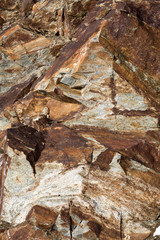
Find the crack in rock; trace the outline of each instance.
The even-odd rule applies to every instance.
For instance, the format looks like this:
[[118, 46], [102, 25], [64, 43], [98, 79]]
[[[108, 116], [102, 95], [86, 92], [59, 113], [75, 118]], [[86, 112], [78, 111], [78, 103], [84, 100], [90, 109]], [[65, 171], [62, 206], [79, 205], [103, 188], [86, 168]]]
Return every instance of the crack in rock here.
[[30, 127], [23, 125], [18, 127], [7, 129], [7, 139], [9, 147], [10, 147], [13, 149], [17, 149], [18, 151], [22, 151], [26, 156], [26, 158], [29, 162], [33, 170], [34, 175], [36, 174], [35, 165], [38, 160], [45, 145], [45, 141], [42, 133], [31, 127]]

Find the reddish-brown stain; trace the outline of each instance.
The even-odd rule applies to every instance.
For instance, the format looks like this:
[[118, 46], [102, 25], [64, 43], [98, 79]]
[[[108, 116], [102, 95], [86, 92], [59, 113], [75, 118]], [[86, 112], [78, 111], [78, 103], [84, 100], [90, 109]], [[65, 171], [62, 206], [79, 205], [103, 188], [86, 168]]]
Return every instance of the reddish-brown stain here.
[[108, 149], [106, 150], [105, 151], [100, 153], [97, 158], [95, 162], [92, 165], [97, 168], [98, 167], [103, 171], [108, 171], [110, 168], [109, 164], [111, 163], [113, 158], [115, 154], [115, 152], [113, 152]]
[[50, 229], [55, 222], [57, 217], [57, 213], [54, 212], [53, 209], [52, 209], [38, 205], [35, 205], [29, 212], [26, 217], [26, 221], [30, 223], [31, 224], [36, 225], [38, 227], [45, 229]]
[[26, 156], [26, 158], [29, 162], [31, 166], [33, 169], [33, 173], [36, 174], [35, 165], [38, 160], [45, 145], [45, 141], [42, 133], [31, 127], [29, 127], [25, 125], [21, 125], [16, 127], [8, 129], [7, 130], [7, 136], [8, 144], [11, 148], [16, 149], [23, 152]]
[[91, 230], [97, 235], [98, 238], [102, 229], [102, 226], [98, 223], [93, 221], [89, 221], [87, 225], [88, 225]]

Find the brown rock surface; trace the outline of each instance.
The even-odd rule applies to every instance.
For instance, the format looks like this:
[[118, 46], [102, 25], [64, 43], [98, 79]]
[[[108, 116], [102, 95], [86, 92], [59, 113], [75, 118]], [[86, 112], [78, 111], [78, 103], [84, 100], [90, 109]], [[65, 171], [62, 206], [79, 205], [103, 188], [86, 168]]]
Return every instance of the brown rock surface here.
[[27, 221], [31, 224], [40, 228], [47, 229], [51, 229], [51, 228], [53, 225], [57, 217], [57, 214], [53, 211], [51, 211], [51, 210], [41, 206], [36, 205], [36, 206], [33, 207], [28, 214], [26, 218]]
[[159, 68], [160, 58], [160, 4], [158, 0], [122, 0], [40, 0], [6, 1], [0, 1], [0, 181], [0, 240], [43, 240], [47, 239], [58, 240], [144, 240], [159, 239], [152, 234], [160, 224], [160, 74]]
[[[153, 3], [149, 1], [146, 1], [145, 7], [142, 7], [142, 2], [137, 4], [126, 1], [126, 3], [117, 5], [117, 10], [112, 10], [108, 16], [108, 20], [106, 24], [102, 30], [100, 37], [100, 42], [111, 51], [114, 55], [114, 67], [115, 71], [119, 73], [125, 79], [132, 83], [143, 92], [146, 96], [152, 100], [152, 103], [159, 108], [160, 100], [160, 80], [159, 82], [160, 74], [159, 66], [160, 58], [160, 51], [159, 53], [160, 45], [159, 18], [158, 14], [160, 13], [159, 5], [158, 3], [156, 9], [156, 1]], [[156, 29], [153, 27], [157, 27]]]
[[9, 229], [4, 233], [0, 236], [0, 239], [3, 240], [7, 240], [11, 239], [16, 240], [21, 240], [25, 239], [28, 240], [32, 239], [41, 240], [49, 240], [49, 239], [43, 231], [39, 229], [36, 229], [32, 226], [27, 224], [23, 226], [18, 226], [14, 228], [10, 229]]

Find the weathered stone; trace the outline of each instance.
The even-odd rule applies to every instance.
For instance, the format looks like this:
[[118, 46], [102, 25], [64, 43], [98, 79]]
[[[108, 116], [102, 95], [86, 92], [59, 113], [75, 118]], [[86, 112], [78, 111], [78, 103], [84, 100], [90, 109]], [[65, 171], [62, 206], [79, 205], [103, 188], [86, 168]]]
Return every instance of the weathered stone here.
[[[15, 85], [26, 82], [34, 75], [40, 76], [45, 70], [47, 65], [49, 64], [49, 61], [53, 60], [53, 54], [45, 55], [50, 52], [50, 48], [52, 48], [56, 41], [48, 39], [43, 36], [39, 36], [25, 29], [18, 24], [16, 24], [2, 32], [0, 36], [0, 58], [2, 62], [0, 69], [0, 72], [1, 92], [5, 92]], [[37, 72], [33, 68], [34, 62], [36, 66]], [[25, 69], [28, 72], [25, 75]]]
[[45, 232], [41, 231], [40, 229], [36, 229], [32, 226], [28, 224], [26, 224], [26, 225], [13, 228], [8, 230], [4, 233], [0, 235], [0, 239], [3, 240], [7, 240], [11, 239], [16, 240], [22, 240], [24, 239], [28, 240], [32, 239], [47, 240], [51, 239], [46, 236]]
[[22, 4], [21, 2], [22, 6], [21, 4], [22, 17], [23, 15], [25, 17], [27, 14], [32, 8], [33, 4], [33, 0], [22, 0]]
[[131, 147], [136, 145], [144, 139], [145, 139], [145, 137], [144, 133], [138, 133], [132, 132], [124, 133], [126, 132], [119, 133], [121, 132], [110, 131], [104, 128], [91, 127], [85, 126], [76, 126], [75, 124], [74, 129], [75, 131], [87, 137], [92, 137], [106, 147], [111, 149], [115, 151], [119, 151], [123, 149], [131, 148]]
[[7, 105], [11, 105], [18, 100], [22, 98], [30, 91], [31, 87], [36, 79], [37, 79], [36, 76], [32, 76], [29, 80], [25, 82], [12, 87], [8, 92], [1, 95], [0, 98], [0, 110], [4, 110], [7, 106]]
[[[114, 70], [124, 78], [133, 84], [143, 92], [151, 101], [158, 109], [160, 102], [159, 91], [160, 87], [159, 82], [160, 75], [158, 66], [159, 64], [160, 53], [159, 52], [159, 44], [160, 34], [158, 30], [153, 28], [145, 23], [143, 15], [148, 7], [146, 3], [146, 9], [140, 6], [134, 7], [134, 2], [129, 4], [122, 4], [118, 7], [118, 11], [114, 10], [110, 12], [108, 16], [108, 20], [106, 24], [103, 28], [100, 37], [100, 42], [107, 48], [111, 51], [114, 56]], [[150, 18], [145, 14], [147, 24], [149, 21], [150, 23]], [[156, 17], [158, 17], [158, 12], [156, 8], [155, 15], [155, 23], [156, 21]], [[137, 18], [127, 13], [132, 13], [137, 15]], [[151, 25], [154, 25], [154, 20], [152, 19]]]
[[14, 1], [14, 3], [12, 0], [6, 1], [8, 0], [4, 0], [4, 1], [0, 3], [0, 8], [10, 10], [16, 9], [14, 8], [18, 5], [18, 1]]
[[27, 221], [31, 224], [40, 228], [47, 229], [51, 229], [51, 228], [55, 222], [56, 218], [57, 218], [57, 214], [53, 211], [47, 208], [40, 206], [36, 205], [31, 209], [26, 218], [26, 222]]
[[[1, 165], [0, 174], [0, 215], [2, 211], [3, 202], [4, 190], [5, 180], [7, 176], [7, 172], [9, 167], [10, 162], [10, 158], [5, 154], [0, 154], [0, 167]], [[2, 228], [3, 230], [3, 227]]]
[[33, 173], [36, 174], [36, 172], [35, 165], [38, 160], [40, 157], [40, 156], [45, 144], [45, 140], [44, 139], [43, 134], [37, 131], [33, 128], [27, 126], [23, 126], [23, 125], [18, 127], [7, 129], [7, 138], [8, 146], [14, 149], [16, 149], [23, 152], [26, 156], [26, 158], [29, 162], [31, 166], [33, 169]]
[[97, 158], [96, 161], [94, 161], [91, 167], [91, 170], [93, 167], [96, 171], [97, 168], [99, 168], [103, 171], [108, 171], [110, 168], [110, 164], [112, 160], [115, 153], [107, 149], [108, 150], [104, 150], [106, 151], [100, 153]]
[[136, 240], [155, 239], [153, 233], [160, 223], [160, 170], [159, 166], [160, 152], [160, 136], [159, 129], [160, 125], [159, 70], [159, 0], [141, 0], [135, 1], [107, 0], [59, 0], [27, 0], [17, 1], [0, 3], [0, 103], [0, 239], [36, 239], [69, 240], [73, 239], [104, 240]]
[[82, 105], [69, 103], [62, 102], [55, 100], [51, 99], [53, 100], [48, 101], [47, 106], [49, 110], [49, 114], [51, 119], [53, 119], [57, 121], [62, 121], [67, 120], [71, 118], [76, 114], [80, 114], [80, 113], [84, 107]]
[[39, 158], [38, 164], [40, 164], [43, 162], [52, 162], [54, 161], [58, 163], [62, 163], [65, 167], [70, 168], [74, 167], [87, 162], [91, 162], [91, 156], [92, 150], [90, 146], [88, 146], [87, 142], [83, 137], [79, 136], [69, 129], [59, 124], [53, 124], [49, 129], [48, 127], [48, 132], [46, 133], [45, 142], [45, 148], [40, 159]]
[[159, 143], [160, 145], [160, 137], [159, 132], [157, 132], [151, 131], [147, 133], [147, 138], [143, 140], [139, 143], [129, 149], [125, 150], [124, 151], [125, 154], [135, 160], [142, 163], [143, 164], [148, 167], [153, 169], [158, 172], [160, 172], [159, 164], [160, 158]]

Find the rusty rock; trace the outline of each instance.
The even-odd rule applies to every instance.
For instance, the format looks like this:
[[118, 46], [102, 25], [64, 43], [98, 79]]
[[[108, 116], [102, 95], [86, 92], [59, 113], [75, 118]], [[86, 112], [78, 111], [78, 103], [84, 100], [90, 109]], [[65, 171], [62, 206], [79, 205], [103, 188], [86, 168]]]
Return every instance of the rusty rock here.
[[38, 0], [8, 1], [4, 0], [0, 5], [0, 155], [0, 239], [4, 240], [31, 239], [46, 240], [50, 239], [59, 240], [79, 239], [96, 240], [134, 240], [157, 239], [154, 235], [155, 229], [159, 226], [160, 212], [160, 105], [159, 42], [160, 38], [159, 25], [159, 11], [160, 5], [158, 0], [139, 0], [135, 1], [107, 0], [53, 0]]

